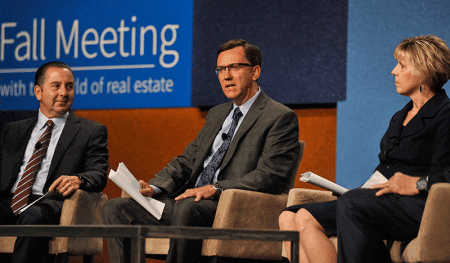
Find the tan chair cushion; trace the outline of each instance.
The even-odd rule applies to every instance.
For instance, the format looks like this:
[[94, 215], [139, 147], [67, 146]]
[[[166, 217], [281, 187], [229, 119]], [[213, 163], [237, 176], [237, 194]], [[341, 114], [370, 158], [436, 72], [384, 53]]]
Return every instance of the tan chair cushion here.
[[[63, 208], [61, 215], [60, 225], [65, 226], [87, 224], [101, 224], [100, 209], [107, 200], [107, 196], [102, 193], [95, 193], [78, 190], [69, 198], [64, 201]], [[103, 238], [88, 238], [66, 237], [55, 237], [49, 243], [49, 253], [54, 254], [63, 253], [67, 253], [75, 255], [88, 255], [101, 254], [103, 250]], [[0, 253], [12, 253], [14, 248], [16, 237], [0, 237]]]
[[409, 243], [402, 255], [403, 262], [450, 262], [450, 207], [449, 203], [450, 197], [450, 183], [436, 183], [431, 188], [426, 203], [418, 235], [418, 237]]

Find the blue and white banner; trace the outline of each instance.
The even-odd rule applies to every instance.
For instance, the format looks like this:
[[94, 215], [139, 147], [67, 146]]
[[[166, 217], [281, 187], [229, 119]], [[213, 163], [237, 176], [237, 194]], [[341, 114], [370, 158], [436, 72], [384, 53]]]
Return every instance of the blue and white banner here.
[[17, 0], [0, 2], [0, 110], [35, 110], [40, 106], [34, 95], [34, 74], [38, 67], [47, 62], [58, 60], [67, 63], [73, 70], [76, 83], [74, 109], [156, 108], [161, 107], [189, 107], [191, 103], [192, 35], [193, 1], [108, 1], [104, 0], [92, 1], [52, 1], [48, 0], [36, 1]]

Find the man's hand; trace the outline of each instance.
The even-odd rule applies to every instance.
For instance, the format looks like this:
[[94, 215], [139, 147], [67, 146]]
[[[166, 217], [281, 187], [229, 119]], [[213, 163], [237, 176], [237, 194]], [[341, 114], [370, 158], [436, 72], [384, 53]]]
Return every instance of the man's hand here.
[[210, 198], [214, 195], [216, 191], [212, 185], [208, 185], [198, 188], [188, 189], [182, 194], [175, 198], [175, 201], [177, 201], [191, 197], [195, 197], [195, 201], [197, 202], [201, 200], [202, 199], [206, 199]]
[[77, 176], [71, 176], [63, 175], [59, 177], [59, 178], [55, 180], [49, 188], [49, 191], [55, 191], [63, 195], [63, 196], [67, 196], [78, 190], [81, 183], [82, 183], [81, 179]]
[[416, 184], [420, 177], [412, 177], [404, 174], [400, 172], [396, 172], [386, 183], [372, 185], [370, 188], [373, 189], [380, 189], [375, 195], [380, 196], [389, 193], [396, 193], [402, 195], [414, 195], [419, 194], [419, 190], [417, 189]]
[[141, 194], [145, 196], [152, 197], [154, 196], [155, 192], [154, 188], [152, 187], [146, 182], [142, 180], [139, 180], [139, 183], [141, 187], [141, 189], [139, 190]]

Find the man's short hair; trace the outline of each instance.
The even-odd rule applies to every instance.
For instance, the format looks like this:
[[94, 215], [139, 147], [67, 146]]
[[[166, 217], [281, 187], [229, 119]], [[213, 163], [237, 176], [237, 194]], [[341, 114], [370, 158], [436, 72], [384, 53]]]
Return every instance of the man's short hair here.
[[51, 61], [53, 62], [49, 62], [42, 65], [36, 72], [34, 82], [35, 80], [35, 85], [41, 86], [45, 81], [45, 78], [47, 70], [52, 67], [57, 68], [65, 68], [69, 69], [73, 76], [73, 73], [70, 67], [66, 64], [62, 62], [56, 61]]
[[221, 52], [233, 49], [234, 48], [242, 46], [244, 48], [245, 52], [245, 56], [252, 66], [257, 66], [257, 65], [261, 67], [261, 57], [262, 57], [260, 49], [255, 45], [247, 43], [245, 40], [241, 39], [235, 39], [229, 41], [225, 43], [220, 46], [217, 53], [217, 57]]

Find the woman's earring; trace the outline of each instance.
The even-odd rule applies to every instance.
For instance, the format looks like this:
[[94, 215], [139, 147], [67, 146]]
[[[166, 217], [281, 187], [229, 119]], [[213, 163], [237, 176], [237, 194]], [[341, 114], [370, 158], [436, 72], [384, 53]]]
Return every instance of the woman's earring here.
[[420, 84], [420, 93], [422, 93], [422, 86]]

